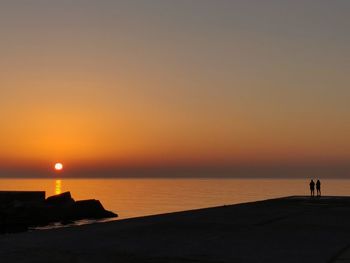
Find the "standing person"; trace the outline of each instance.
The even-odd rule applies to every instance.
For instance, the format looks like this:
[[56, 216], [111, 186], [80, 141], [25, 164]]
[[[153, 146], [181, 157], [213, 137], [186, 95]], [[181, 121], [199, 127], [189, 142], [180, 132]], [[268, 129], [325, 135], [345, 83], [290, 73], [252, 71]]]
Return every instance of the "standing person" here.
[[320, 198], [321, 194], [321, 183], [319, 179], [318, 179], [316, 183], [317, 196], [319, 196]]
[[314, 192], [315, 184], [313, 180], [312, 178], [309, 184], [310, 188], [311, 196], [312, 198], [314, 196]]

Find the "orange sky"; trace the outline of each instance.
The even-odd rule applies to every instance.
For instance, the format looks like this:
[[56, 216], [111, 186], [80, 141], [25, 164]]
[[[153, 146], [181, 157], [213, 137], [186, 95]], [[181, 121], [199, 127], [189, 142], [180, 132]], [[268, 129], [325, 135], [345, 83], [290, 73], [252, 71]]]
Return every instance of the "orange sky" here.
[[102, 1], [84, 4], [80, 2], [38, 3], [33, 5], [18, 5], [11, 2], [0, 3], [0, 29], [2, 33], [0, 72], [0, 166], [21, 166], [26, 165], [42, 167], [57, 161], [81, 167], [90, 164], [105, 166], [161, 166], [168, 165], [221, 166], [258, 164], [309, 163], [350, 163], [349, 121], [349, 48], [350, 40], [347, 26], [350, 22], [343, 1], [333, 5], [330, 11], [327, 2], [320, 1], [317, 11], [309, 4], [300, 5], [291, 1], [284, 5], [271, 1], [249, 5], [242, 1], [223, 1], [218, 4], [211, 1], [154, 1], [148, 5], [141, 1], [135, 3]]

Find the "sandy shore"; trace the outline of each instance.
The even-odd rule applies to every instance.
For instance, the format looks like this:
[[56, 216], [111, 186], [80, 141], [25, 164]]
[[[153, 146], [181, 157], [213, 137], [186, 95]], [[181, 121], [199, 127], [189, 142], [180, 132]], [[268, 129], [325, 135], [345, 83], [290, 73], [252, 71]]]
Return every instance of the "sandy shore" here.
[[307, 197], [290, 197], [251, 203], [212, 208], [123, 220], [105, 223], [75, 227], [4, 235], [0, 236], [0, 262], [160, 262], [319, 262], [347, 262], [347, 249], [350, 244], [350, 197], [323, 197], [319, 199], [311, 199]]

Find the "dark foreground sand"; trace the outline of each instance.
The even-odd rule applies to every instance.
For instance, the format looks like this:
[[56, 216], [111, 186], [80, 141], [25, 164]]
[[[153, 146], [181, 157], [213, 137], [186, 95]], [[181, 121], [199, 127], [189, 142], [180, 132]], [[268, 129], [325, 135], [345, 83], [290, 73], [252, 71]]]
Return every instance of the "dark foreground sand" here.
[[4, 235], [0, 236], [0, 262], [140, 262], [309, 262], [350, 262], [350, 254], [348, 250], [350, 243], [350, 197], [322, 197], [321, 199], [305, 197], [290, 197], [251, 203], [139, 218], [123, 220], [113, 222], [61, 229], [50, 230]]

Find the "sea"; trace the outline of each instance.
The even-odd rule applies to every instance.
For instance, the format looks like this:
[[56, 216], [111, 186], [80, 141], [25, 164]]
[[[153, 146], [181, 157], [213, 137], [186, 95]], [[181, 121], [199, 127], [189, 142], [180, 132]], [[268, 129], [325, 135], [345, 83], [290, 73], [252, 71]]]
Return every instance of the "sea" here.
[[[122, 179], [58, 179], [0, 179], [0, 190], [20, 190], [46, 191], [46, 197], [70, 191], [74, 200], [91, 199], [99, 199], [106, 210], [111, 210], [119, 215], [117, 220], [121, 219], [202, 208], [234, 204], [295, 195], [309, 195], [309, 179], [227, 179], [201, 178], [195, 179], [191, 178], [185, 179], [162, 178]], [[322, 179], [322, 195], [350, 195], [350, 180], [342, 179]]]

